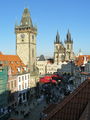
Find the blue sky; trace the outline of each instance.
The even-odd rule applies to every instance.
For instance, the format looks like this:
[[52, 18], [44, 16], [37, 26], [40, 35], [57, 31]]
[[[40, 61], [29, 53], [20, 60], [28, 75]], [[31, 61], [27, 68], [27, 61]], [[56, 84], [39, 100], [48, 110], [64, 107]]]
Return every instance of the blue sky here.
[[0, 2], [0, 51], [1, 51], [5, 54], [15, 54], [15, 43], [16, 45], [15, 38], [15, 33], [14, 29], [16, 20], [17, 20], [19, 25], [22, 15], [23, 11], [25, 7], [28, 7], [30, 11], [33, 24], [37, 25], [38, 29], [37, 42], [37, 55], [43, 54], [48, 56], [49, 55], [53, 56], [54, 48], [54, 42], [57, 30], [59, 31], [61, 40], [64, 41], [66, 37], [66, 34], [68, 30], [69, 29], [71, 33], [73, 41], [74, 41], [74, 52], [77, 54], [80, 48], [84, 54], [90, 54], [90, 10], [90, 0], [3, 0], [1, 1]]

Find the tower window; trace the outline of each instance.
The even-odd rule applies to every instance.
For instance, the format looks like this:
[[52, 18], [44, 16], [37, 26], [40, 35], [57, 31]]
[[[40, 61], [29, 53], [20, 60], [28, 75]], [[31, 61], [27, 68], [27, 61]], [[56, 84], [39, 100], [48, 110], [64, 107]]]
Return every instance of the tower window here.
[[32, 40], [34, 40], [34, 35], [32, 35]]
[[58, 46], [56, 46], [56, 50], [58, 50]]
[[21, 85], [19, 85], [19, 90], [21, 90]]
[[34, 49], [32, 49], [32, 57], [34, 57]]
[[67, 49], [69, 49], [69, 45], [67, 45]]

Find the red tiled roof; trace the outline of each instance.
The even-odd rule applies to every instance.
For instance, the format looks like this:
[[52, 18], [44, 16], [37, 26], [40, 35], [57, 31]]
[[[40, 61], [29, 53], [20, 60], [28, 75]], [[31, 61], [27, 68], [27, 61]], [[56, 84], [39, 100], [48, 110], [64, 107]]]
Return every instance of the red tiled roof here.
[[0, 57], [0, 61], [14, 61], [18, 62], [16, 61], [21, 62], [21, 58], [20, 60], [19, 56], [15, 55], [2, 55], [1, 53]]
[[84, 63], [84, 58], [85, 56], [88, 62], [90, 59], [90, 55], [81, 55], [77, 57], [76, 56], [75, 64], [79, 66], [83, 65]]
[[2, 64], [5, 65], [10, 66], [12, 71], [12, 75], [14, 75], [18, 73], [18, 68], [21, 68], [23, 71], [23, 67], [27, 67], [26, 66], [19, 57], [20, 56], [14, 55], [2, 55], [1, 53], [0, 57], [0, 61], [2, 61]]

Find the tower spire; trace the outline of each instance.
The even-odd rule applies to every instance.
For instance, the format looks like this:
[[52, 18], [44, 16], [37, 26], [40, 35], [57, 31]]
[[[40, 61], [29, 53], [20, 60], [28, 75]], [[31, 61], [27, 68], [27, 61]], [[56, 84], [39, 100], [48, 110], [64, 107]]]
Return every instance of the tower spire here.
[[60, 36], [58, 31], [57, 29], [56, 41], [56, 43], [60, 43]]
[[71, 34], [69, 30], [69, 28], [66, 36], [65, 44], [66, 43], [73, 43], [73, 40], [71, 38]]
[[30, 15], [30, 13], [28, 9], [29, 8], [25, 8], [22, 16], [21, 22], [21, 26], [28, 26], [33, 27], [32, 21]]
[[69, 30], [68, 28], [67, 39], [68, 41], [71, 40], [71, 35], [69, 31]]

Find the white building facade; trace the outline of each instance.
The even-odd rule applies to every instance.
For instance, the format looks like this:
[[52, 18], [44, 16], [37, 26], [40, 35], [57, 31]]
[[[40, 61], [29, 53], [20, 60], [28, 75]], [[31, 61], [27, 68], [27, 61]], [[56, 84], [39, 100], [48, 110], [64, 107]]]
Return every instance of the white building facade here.
[[17, 76], [17, 78], [18, 84], [17, 82], [18, 88], [18, 102], [26, 102], [27, 100], [27, 91], [30, 87], [30, 73], [24, 73], [26, 74], [21, 74]]

